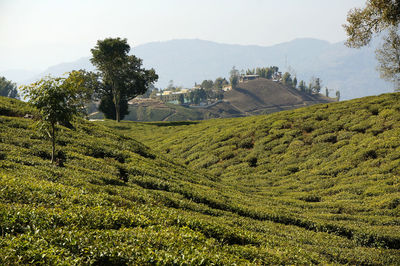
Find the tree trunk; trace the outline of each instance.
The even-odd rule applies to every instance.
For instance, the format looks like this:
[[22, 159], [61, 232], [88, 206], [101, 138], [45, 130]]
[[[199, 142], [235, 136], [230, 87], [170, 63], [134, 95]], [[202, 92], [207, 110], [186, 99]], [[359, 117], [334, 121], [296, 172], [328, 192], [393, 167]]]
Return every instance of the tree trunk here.
[[120, 122], [120, 113], [119, 104], [114, 105], [116, 106], [116, 121], [119, 122]]
[[115, 89], [113, 91], [113, 99], [115, 107], [116, 119], [117, 122], [120, 122], [120, 92]]
[[55, 124], [53, 123], [51, 124], [52, 130], [51, 138], [52, 140], [52, 148], [51, 159], [51, 163], [54, 163], [55, 159], [55, 137], [56, 139], [55, 132]]

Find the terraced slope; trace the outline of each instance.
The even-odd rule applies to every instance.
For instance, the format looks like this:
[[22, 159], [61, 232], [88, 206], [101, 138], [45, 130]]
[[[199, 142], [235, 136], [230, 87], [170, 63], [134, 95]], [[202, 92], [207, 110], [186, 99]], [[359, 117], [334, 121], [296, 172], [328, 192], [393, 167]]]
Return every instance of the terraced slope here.
[[[250, 144], [241, 144], [224, 160], [239, 163], [225, 167], [219, 175], [217, 167], [220, 162], [203, 164], [204, 157], [198, 152], [209, 151], [217, 142], [224, 148], [234, 136], [227, 138], [230, 132], [224, 132], [223, 120], [197, 124], [183, 123], [152, 125], [133, 123], [108, 123], [114, 129], [77, 119], [71, 129], [62, 127], [58, 142], [60, 167], [49, 163], [50, 143], [34, 130], [34, 120], [23, 118], [26, 113], [35, 114], [25, 103], [0, 97], [0, 251], [0, 264], [69, 264], [123, 265], [130, 264], [315, 264], [341, 263], [360, 264], [399, 264], [400, 258], [398, 247], [398, 207], [394, 201], [398, 184], [394, 176], [384, 174], [368, 181], [368, 185], [378, 182], [383, 184], [382, 191], [372, 197], [382, 197], [378, 205], [371, 205], [368, 200], [363, 208], [369, 208], [375, 215], [375, 220], [363, 214], [357, 207], [363, 199], [355, 195], [344, 203], [356, 201], [356, 205], [336, 206], [336, 214], [328, 212], [332, 206], [321, 193], [319, 202], [313, 198], [298, 199], [294, 190], [278, 175], [262, 175], [261, 159], [251, 168], [248, 160], [239, 164], [241, 153], [255, 149], [259, 133], [249, 137], [255, 141], [252, 148]], [[137, 134], [141, 129], [144, 136], [156, 127], [159, 141], [166, 131], [177, 135], [165, 136], [171, 143], [162, 142], [160, 146], [148, 138], [146, 142], [161, 149], [149, 148], [127, 135], [135, 127]], [[226, 120], [225, 126], [243, 133], [240, 126], [259, 125], [254, 118]], [[193, 145], [185, 151], [180, 149], [192, 128], [198, 131], [189, 138], [198, 137], [197, 148]], [[182, 153], [198, 154], [182, 165], [178, 150]], [[205, 138], [208, 134], [219, 130], [219, 141]], [[318, 190], [302, 191], [304, 197]], [[208, 140], [208, 144], [199, 144], [202, 137]], [[268, 126], [269, 117], [261, 117]], [[302, 164], [296, 173], [302, 173]], [[260, 183], [256, 186], [252, 179]], [[365, 223], [366, 227], [357, 227]], [[299, 188], [303, 186], [299, 180]]]
[[221, 183], [242, 193], [241, 202], [247, 207], [245, 213], [237, 212], [255, 219], [272, 221], [277, 223], [294, 225], [312, 231], [321, 231], [347, 238], [361, 246], [368, 247], [385, 247], [391, 249], [395, 257], [399, 258], [400, 239], [400, 93], [359, 99], [346, 102], [319, 105], [262, 116], [220, 120], [203, 121], [190, 124], [148, 123], [123, 123], [122, 131], [139, 139], [151, 147], [198, 171], [204, 171], [221, 179]]

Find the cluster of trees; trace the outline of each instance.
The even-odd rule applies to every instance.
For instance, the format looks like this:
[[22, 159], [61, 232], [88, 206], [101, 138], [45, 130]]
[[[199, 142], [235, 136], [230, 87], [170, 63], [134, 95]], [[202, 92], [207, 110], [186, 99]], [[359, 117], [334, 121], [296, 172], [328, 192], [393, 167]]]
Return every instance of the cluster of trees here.
[[[204, 101], [208, 99], [208, 95], [205, 89], [201, 88], [199, 89], [192, 90], [187, 94], [186, 98], [187, 102], [194, 103], [194, 104], [198, 104], [202, 101]], [[183, 98], [183, 95], [182, 96]]]
[[223, 99], [223, 92], [222, 88], [227, 85], [229, 85], [229, 83], [225, 78], [219, 77], [214, 81], [210, 80], [205, 80], [200, 84], [200, 88], [205, 91], [206, 97], [206, 99]]
[[246, 71], [246, 75], [258, 75], [262, 78], [271, 79], [279, 72], [279, 67], [275, 66], [270, 66], [272, 67], [259, 67], [251, 69], [249, 69]]
[[[320, 78], [316, 77], [312, 77], [307, 86], [307, 84], [304, 80], [300, 80], [300, 82], [299, 83], [296, 77], [292, 78], [291, 74], [289, 72], [285, 72], [282, 77], [282, 83], [285, 85], [303, 92], [310, 94], [316, 93], [321, 93], [322, 85], [322, 81]], [[329, 93], [325, 92], [328, 96]], [[327, 92], [327, 87], [326, 90]]]
[[42, 79], [37, 82], [22, 88], [25, 98], [39, 110], [41, 119], [39, 124], [42, 131], [46, 133], [51, 140], [52, 144], [52, 152], [51, 159], [53, 163], [55, 159], [55, 147], [57, 132], [57, 123], [66, 126], [71, 126], [70, 122], [75, 115], [84, 114], [89, 101], [100, 100], [100, 104], [99, 109], [104, 113], [107, 118], [112, 118], [119, 122], [128, 112], [128, 101], [139, 95], [142, 95], [152, 83], [159, 78], [153, 69], [147, 70], [142, 67], [142, 60], [133, 55], [129, 55], [130, 48], [126, 39], [114, 38], [108, 38], [103, 40], [99, 40], [94, 48], [91, 49], [92, 55], [91, 61], [98, 71], [94, 73], [82, 70], [69, 73], [67, 77], [60, 77], [54, 78], [49, 76]]
[[0, 77], [0, 96], [2, 96], [12, 98], [19, 98], [19, 96], [16, 83], [12, 83], [14, 82], [8, 80], [4, 77]]

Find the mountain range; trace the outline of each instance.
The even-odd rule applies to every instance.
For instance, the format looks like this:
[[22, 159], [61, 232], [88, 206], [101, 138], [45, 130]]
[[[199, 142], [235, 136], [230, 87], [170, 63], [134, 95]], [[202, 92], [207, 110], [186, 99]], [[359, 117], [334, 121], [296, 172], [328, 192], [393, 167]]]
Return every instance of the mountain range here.
[[[240, 70], [251, 68], [277, 65], [281, 71], [288, 71], [293, 75], [297, 76], [298, 80], [309, 82], [312, 77], [321, 77], [323, 87], [329, 87], [331, 95], [338, 89], [341, 94], [341, 99], [351, 99], [393, 91], [392, 85], [379, 78], [379, 74], [376, 70], [377, 63], [374, 51], [379, 41], [374, 42], [371, 46], [360, 49], [347, 48], [343, 42], [333, 44], [323, 40], [304, 38], [267, 47], [251, 45], [243, 45], [225, 44], [195, 39], [186, 39], [147, 43], [133, 48], [131, 52], [143, 60], [143, 64], [147, 68], [153, 67], [159, 75], [159, 80], [155, 87], [165, 88], [171, 80], [176, 86], [192, 87], [195, 82], [199, 83], [206, 79], [214, 79], [218, 77], [229, 77], [229, 72], [233, 66]], [[64, 63], [49, 67], [46, 71], [29, 78], [24, 71], [23, 78], [18, 76], [14, 71], [13, 76], [18, 83], [29, 83], [47, 74], [60, 75], [74, 69], [81, 69], [94, 70], [87, 56], [76, 61]], [[8, 73], [3, 71], [2, 76]]]

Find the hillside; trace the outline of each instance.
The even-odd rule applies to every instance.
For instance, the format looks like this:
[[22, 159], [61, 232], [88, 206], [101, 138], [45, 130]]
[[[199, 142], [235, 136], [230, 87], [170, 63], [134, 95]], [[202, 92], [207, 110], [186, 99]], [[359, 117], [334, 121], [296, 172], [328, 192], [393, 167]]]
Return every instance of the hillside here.
[[[340, 90], [342, 99], [349, 99], [393, 91], [392, 85], [380, 79], [376, 68], [377, 64], [374, 51], [377, 45], [381, 40], [374, 41], [370, 47], [359, 49], [352, 49], [345, 46], [342, 42], [333, 44], [321, 40], [305, 38], [266, 47], [253, 45], [239, 45], [219, 43], [202, 40], [193, 40], [187, 39], [148, 43], [133, 48], [132, 53], [143, 59], [145, 68], [154, 68], [159, 76], [159, 80], [155, 87], [165, 88], [172, 79], [177, 86], [192, 87], [197, 82], [210, 79], [214, 80], [218, 77], [228, 77], [229, 72], [234, 65], [238, 70], [259, 67], [267, 67], [275, 65], [285, 72], [288, 65], [294, 70], [299, 81], [303, 80], [309, 82], [312, 76], [321, 77], [324, 86], [334, 90]], [[49, 73], [58, 76], [75, 69], [83, 69], [92, 70], [93, 66], [89, 63], [89, 56], [75, 61], [52, 66], [39, 75], [32, 77], [26, 76], [25, 72], [17, 81], [21, 83], [32, 82]], [[9, 79], [6, 72], [2, 73]]]
[[325, 104], [264, 116], [191, 122], [134, 123], [130, 122], [115, 123], [111, 121], [93, 123], [78, 119], [73, 124], [73, 128], [62, 128], [57, 144], [62, 162], [58, 168], [49, 163], [50, 143], [34, 130], [34, 121], [22, 117], [28, 113], [35, 115], [35, 111], [23, 102], [0, 97], [0, 250], [0, 264], [96, 264], [107, 265], [150, 264], [400, 264], [399, 178], [399, 93], [341, 103]]
[[[166, 123], [136, 123], [126, 122], [121, 130], [127, 134], [133, 135], [151, 147], [190, 167], [219, 177], [222, 183], [233, 187], [247, 196], [242, 200], [249, 209], [255, 208], [262, 213], [248, 211], [248, 215], [254, 218], [285, 224], [291, 224], [314, 231], [321, 231], [347, 238], [361, 246], [390, 246], [393, 257], [399, 258], [400, 222], [400, 122], [400, 94], [386, 94], [378, 97], [371, 97], [344, 102], [324, 104], [262, 116], [220, 120], [212, 120], [178, 126]], [[112, 123], [106, 122], [109, 126], [113, 127]]]
[[[230, 91], [224, 93], [224, 99], [220, 101], [205, 107], [199, 106], [185, 106], [161, 102], [161, 101], [153, 99], [135, 99], [130, 102], [128, 115], [124, 117], [124, 120], [153, 122], [158, 121], [184, 121], [203, 120], [217, 118], [230, 118], [272, 113], [284, 110], [289, 110], [320, 103], [326, 103], [333, 102], [337, 99], [324, 97], [323, 95], [311, 95], [286, 86], [280, 83], [266, 79], [260, 78], [256, 80], [253, 80], [238, 84], [238, 87]], [[103, 119], [103, 114], [97, 112], [90, 115], [90, 119]]]
[[236, 89], [229, 91], [224, 94], [224, 101], [226, 101], [238, 109], [243, 113], [248, 115], [257, 114], [266, 114], [284, 110], [288, 110], [319, 103], [325, 103], [332, 102], [335, 100], [324, 97], [321, 95], [310, 95], [288, 87], [268, 79], [258, 78], [260, 79], [247, 81], [248, 82], [239, 83]]

